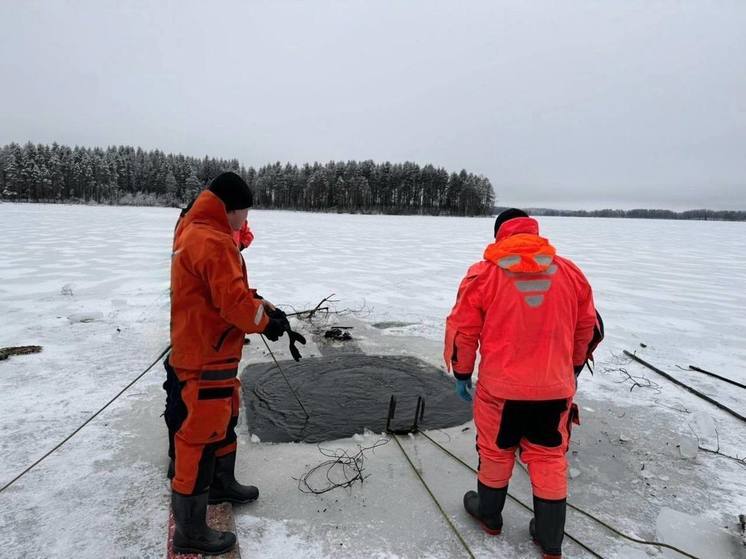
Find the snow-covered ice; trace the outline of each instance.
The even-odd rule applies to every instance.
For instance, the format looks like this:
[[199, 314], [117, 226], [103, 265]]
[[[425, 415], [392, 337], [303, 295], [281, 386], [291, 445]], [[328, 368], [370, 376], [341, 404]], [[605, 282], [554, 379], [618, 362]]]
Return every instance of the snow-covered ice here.
[[[676, 368], [694, 365], [746, 383], [746, 267], [738, 256], [746, 253], [746, 223], [542, 218], [543, 232], [563, 254], [575, 260], [588, 275], [607, 326], [607, 338], [597, 357], [596, 375], [580, 377], [581, 427], [574, 429], [570, 459], [572, 471], [570, 500], [635, 536], [656, 538], [656, 522], [664, 509], [686, 511], [723, 529], [714, 537], [736, 538], [735, 519], [746, 510], [746, 467], [737, 461], [700, 450], [693, 459], [683, 459], [677, 446], [682, 437], [698, 437], [701, 446], [731, 455], [746, 455], [744, 424], [619, 355], [627, 348], [742, 413], [746, 412], [742, 391], [701, 374]], [[0, 486], [7, 482], [72, 431], [146, 367], [168, 343], [168, 280], [171, 236], [178, 209], [1, 204], [0, 215], [0, 346], [42, 344], [43, 353], [16, 357], [0, 363]], [[333, 292], [341, 307], [366, 308], [366, 314], [344, 319], [366, 353], [410, 354], [440, 366], [443, 323], [464, 270], [479, 258], [492, 230], [492, 219], [341, 215], [254, 211], [249, 215], [257, 240], [245, 253], [253, 286], [274, 302], [306, 309]], [[161, 369], [159, 365], [66, 445], [0, 495], [0, 557], [163, 557], [168, 503]], [[256, 505], [236, 510], [237, 529], [245, 557], [455, 557], [463, 553], [393, 443], [380, 448], [365, 462], [371, 477], [360, 487], [319, 497], [298, 493], [294, 478], [322, 459], [314, 445], [262, 443], [240, 426], [239, 477], [257, 483], [263, 495]], [[474, 485], [473, 475], [421, 438], [402, 440], [449, 514], [479, 556], [531, 557], [535, 552], [526, 535], [528, 515], [512, 503], [506, 507], [506, 530], [501, 538], [487, 538], [465, 517], [460, 496]], [[605, 557], [648, 557], [646, 548], [621, 540], [571, 511], [567, 528]], [[431, 433], [461, 457], [476, 464], [472, 425]], [[511, 491], [528, 503], [531, 491], [523, 472], [517, 469]], [[254, 343], [245, 353], [245, 362], [268, 358]], [[633, 388], [622, 370], [656, 384]], [[345, 448], [363, 444], [351, 438], [329, 444]], [[569, 542], [568, 557], [590, 556]], [[743, 548], [734, 547], [730, 557], [744, 557]], [[304, 352], [319, 354], [312, 342]], [[73, 322], [72, 315], [96, 319]]]
[[[710, 559], [727, 559], [739, 553], [740, 544], [721, 527], [709, 520], [665, 507], [661, 510], [656, 523], [656, 530], [659, 541], [675, 546], [697, 556]], [[669, 549], [664, 549], [663, 556], [667, 558], [676, 559], [682, 555]]]

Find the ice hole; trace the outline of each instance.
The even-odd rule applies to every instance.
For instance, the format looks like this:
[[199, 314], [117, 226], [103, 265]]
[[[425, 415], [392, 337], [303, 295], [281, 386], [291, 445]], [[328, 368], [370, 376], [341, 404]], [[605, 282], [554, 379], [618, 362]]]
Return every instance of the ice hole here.
[[307, 442], [314, 443], [347, 437], [369, 430], [378, 434], [385, 430], [390, 396], [396, 395], [397, 407], [392, 427], [398, 429], [407, 427], [413, 423], [418, 396], [423, 396], [425, 403], [424, 418], [419, 427], [426, 429], [446, 428], [463, 424], [472, 418], [471, 406], [455, 395], [453, 379], [437, 368], [414, 357], [394, 356], [374, 356], [359, 354], [339, 354], [334, 356], [302, 359], [299, 363], [285, 361], [280, 363], [294, 389], [311, 416], [308, 420], [273, 362], [246, 366], [241, 375], [248, 430], [266, 442]]

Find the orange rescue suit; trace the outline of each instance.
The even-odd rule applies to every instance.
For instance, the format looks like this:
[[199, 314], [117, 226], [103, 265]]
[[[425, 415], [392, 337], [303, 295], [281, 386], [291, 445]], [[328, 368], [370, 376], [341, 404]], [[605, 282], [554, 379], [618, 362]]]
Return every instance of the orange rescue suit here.
[[447, 368], [459, 379], [469, 379], [474, 369], [478, 347], [481, 355], [474, 410], [479, 458], [479, 481], [491, 488], [507, 487], [512, 474], [516, 451], [520, 449], [522, 459], [528, 466], [534, 495], [542, 499], [561, 500], [567, 496], [567, 452], [573, 423], [578, 423], [577, 407], [572, 402], [576, 389], [575, 370], [586, 361], [597, 320], [591, 288], [583, 274], [572, 262], [557, 255], [553, 246], [538, 234], [538, 223], [533, 218], [514, 218], [500, 225], [495, 242], [487, 247], [483, 261], [472, 266], [460, 285], [455, 306], [447, 319], [444, 356]]
[[223, 202], [210, 191], [204, 191], [177, 225], [174, 239], [171, 274], [171, 335], [172, 349], [168, 360], [181, 385], [179, 397], [186, 409], [186, 416], [178, 426], [174, 437], [175, 473], [172, 483], [174, 491], [188, 496], [207, 491], [212, 481], [215, 456], [223, 456], [236, 451], [236, 426], [239, 412], [240, 384], [237, 375], [246, 333], [258, 333], [264, 330], [269, 320], [262, 302], [248, 286], [246, 267], [234, 240]]

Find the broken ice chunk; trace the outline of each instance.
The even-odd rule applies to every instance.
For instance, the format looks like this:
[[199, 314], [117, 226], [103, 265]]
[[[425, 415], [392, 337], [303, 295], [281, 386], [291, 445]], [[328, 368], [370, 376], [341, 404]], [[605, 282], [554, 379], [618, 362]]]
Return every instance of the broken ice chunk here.
[[[728, 559], [740, 556], [738, 538], [730, 534], [711, 521], [701, 516], [693, 516], [664, 507], [659, 514], [656, 524], [657, 537], [660, 541], [679, 548], [695, 556], [710, 559]], [[681, 557], [679, 553], [663, 548], [663, 554], [665, 558], [677, 559]]]
[[696, 458], [698, 451], [699, 441], [695, 437], [687, 435], [682, 435], [679, 440], [679, 450], [681, 457], [687, 459], [692, 459]]
[[701, 445], [707, 448], [715, 449], [718, 445], [718, 440], [717, 429], [714, 420], [709, 414], [702, 412], [696, 412], [694, 415], [694, 420], [691, 425]]

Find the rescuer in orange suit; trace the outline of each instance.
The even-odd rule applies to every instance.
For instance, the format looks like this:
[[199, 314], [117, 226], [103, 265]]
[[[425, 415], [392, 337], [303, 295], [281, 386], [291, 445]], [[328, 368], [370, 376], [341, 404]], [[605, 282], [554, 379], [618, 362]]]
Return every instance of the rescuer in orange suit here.
[[498, 535], [502, 527], [502, 512], [517, 450], [528, 468], [533, 489], [534, 515], [529, 530], [546, 558], [560, 558], [565, 523], [567, 488], [567, 459], [571, 424], [578, 421], [577, 406], [573, 404], [577, 377], [598, 341], [598, 320], [590, 285], [577, 266], [556, 254], [555, 248], [539, 234], [538, 222], [520, 210], [511, 209], [500, 213], [495, 224], [495, 241], [487, 247], [483, 260], [470, 267], [459, 288], [455, 306], [447, 319], [444, 356], [447, 368], [455, 374], [457, 391], [464, 400], [471, 401], [471, 380], [478, 347], [481, 356], [474, 406], [479, 462], [477, 491], [468, 491], [464, 497], [464, 507], [489, 534]]
[[207, 502], [247, 503], [259, 497], [257, 487], [240, 485], [235, 479], [236, 439], [235, 429], [238, 415], [239, 397], [238, 367], [246, 333], [261, 333], [276, 342], [285, 330], [287, 320], [282, 313], [264, 301], [248, 286], [246, 267], [233, 236], [244, 227], [252, 198], [251, 190], [239, 175], [228, 171], [215, 178], [178, 223], [174, 239], [171, 274], [171, 350], [167, 364], [178, 379], [177, 392], [172, 399], [176, 412], [166, 419], [174, 433], [175, 474], [172, 480], [172, 508], [176, 526], [173, 542], [174, 552], [181, 553], [221, 554], [231, 549], [236, 543], [235, 534], [213, 530], [206, 525]]
[[[175, 451], [174, 447], [175, 435], [186, 414], [186, 409], [180, 397], [181, 386], [174, 370], [169, 363], [169, 356], [165, 356], [164, 365], [167, 375], [163, 387], [166, 392], [166, 407], [163, 415], [168, 429], [169, 446], [168, 450], [169, 462], [167, 475], [168, 479], [173, 479], [175, 472]], [[252, 244], [254, 237], [247, 219], [239, 231], [233, 231], [232, 238], [241, 252]], [[196, 201], [196, 196], [181, 212], [175, 228], [175, 237], [183, 220]], [[235, 416], [232, 420], [230, 433], [237, 423], [238, 415], [238, 407], [234, 410]], [[266, 309], [270, 311], [276, 311], [275, 307], [267, 301], [263, 300]], [[260, 298], [254, 289], [255, 297]]]
[[[176, 432], [186, 416], [186, 408], [181, 400], [181, 386], [174, 370], [168, 362], [170, 356], [166, 356], [163, 362], [166, 372], [166, 380], [163, 384], [163, 388], [166, 392], [166, 408], [163, 414], [168, 432], [168, 479], [173, 479], [175, 474], [174, 460], [175, 458], [174, 441], [176, 437]], [[247, 219], [238, 231], [233, 231], [233, 240], [240, 251], [247, 249], [255, 239]], [[179, 230], [179, 226], [197, 200], [196, 196], [186, 208], [182, 209], [174, 231], [174, 239]], [[231, 419], [230, 435], [238, 422], [238, 406], [234, 411], [235, 417]], [[275, 307], [263, 298], [264, 308], [270, 311], [276, 311]], [[254, 289], [254, 296], [260, 298]]]

